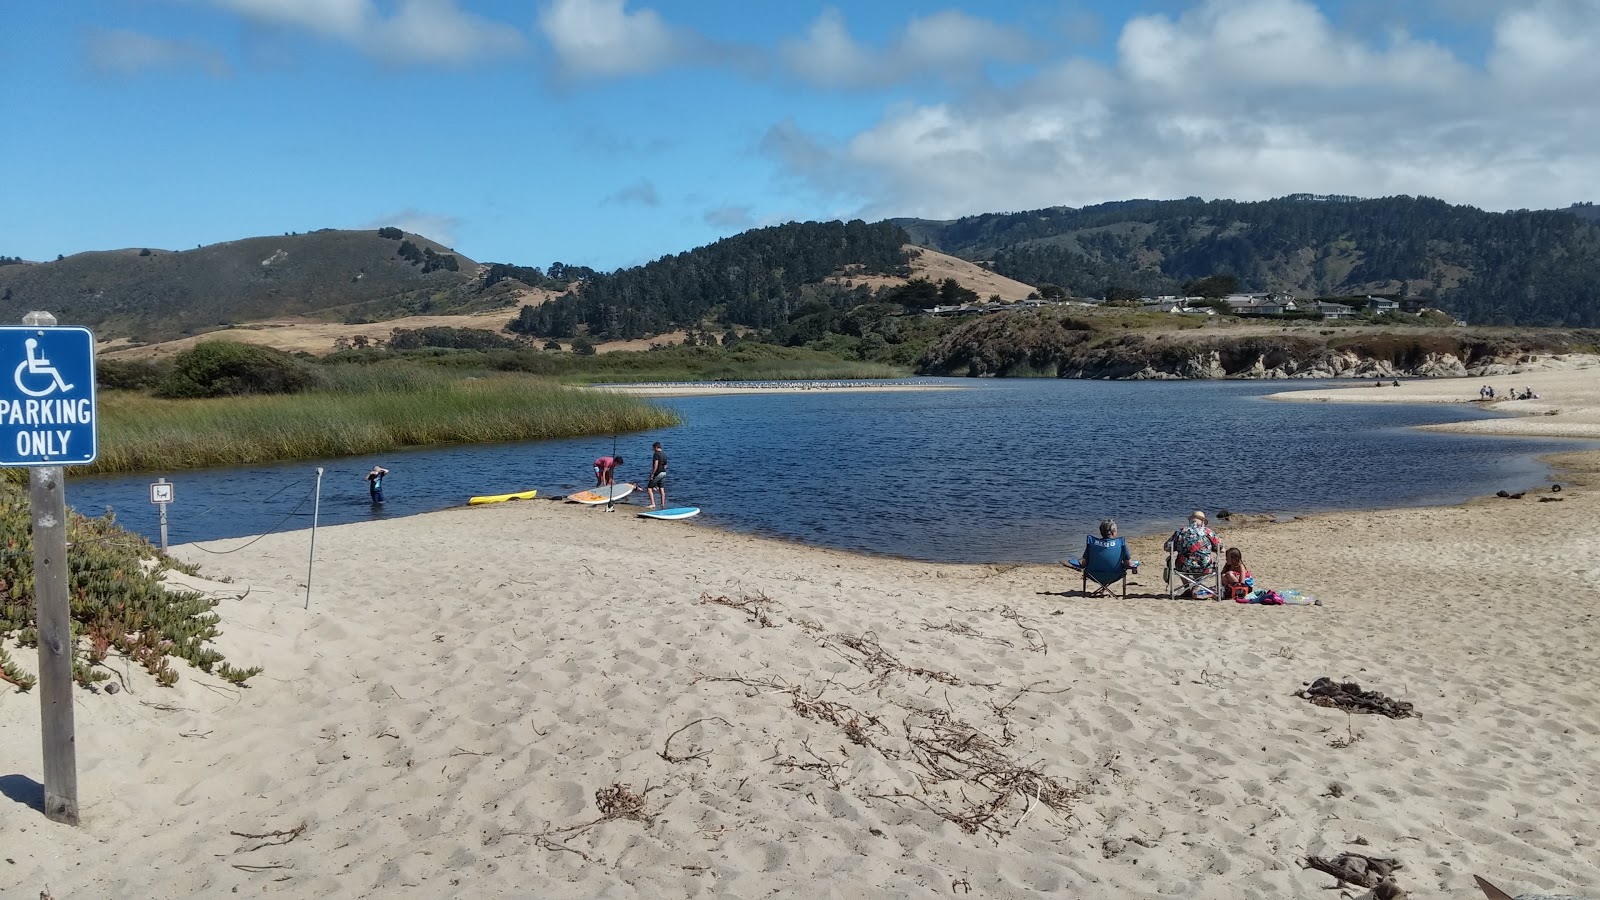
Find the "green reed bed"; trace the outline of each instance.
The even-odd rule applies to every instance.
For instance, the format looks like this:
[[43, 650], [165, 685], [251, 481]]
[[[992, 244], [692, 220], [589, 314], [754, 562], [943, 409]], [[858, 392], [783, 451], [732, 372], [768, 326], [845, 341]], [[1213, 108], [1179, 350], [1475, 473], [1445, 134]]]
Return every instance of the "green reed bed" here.
[[472, 378], [452, 378], [448, 374], [412, 369], [363, 367], [329, 373], [325, 387], [307, 393], [194, 400], [165, 400], [127, 392], [108, 392], [100, 398], [100, 458], [93, 464], [72, 469], [80, 474], [182, 469], [374, 453], [408, 446], [511, 441], [635, 431], [677, 424], [674, 413], [633, 398], [579, 390], [531, 377], [504, 374]]
[[812, 381], [835, 380], [879, 380], [905, 377], [910, 374], [907, 370], [883, 364], [859, 362], [818, 363], [809, 361], [793, 360], [762, 363], [715, 365], [697, 368], [662, 367], [616, 368], [566, 376], [561, 380], [571, 383], [617, 383], [671, 381]]
[[[426, 350], [405, 353], [406, 360], [458, 371], [493, 370], [549, 376], [567, 383], [673, 381], [856, 380], [898, 378], [912, 374], [912, 369], [878, 362], [841, 359], [835, 354], [747, 341], [735, 347], [674, 347], [651, 351], [620, 351], [591, 355], [546, 352], [532, 349], [475, 351]], [[360, 366], [365, 369], [379, 369], [383, 366]]]

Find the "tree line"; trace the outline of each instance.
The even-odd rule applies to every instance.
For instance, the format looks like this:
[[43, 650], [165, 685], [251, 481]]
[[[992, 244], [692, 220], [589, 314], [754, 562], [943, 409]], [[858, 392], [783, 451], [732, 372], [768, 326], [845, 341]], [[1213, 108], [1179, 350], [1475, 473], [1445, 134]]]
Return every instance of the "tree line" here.
[[1216, 274], [1233, 274], [1245, 290], [1287, 290], [1313, 296], [1390, 290], [1442, 308], [1475, 323], [1578, 327], [1600, 325], [1600, 227], [1582, 204], [1564, 210], [1494, 213], [1429, 198], [1403, 196], [1369, 200], [1297, 195], [1261, 202], [1189, 199], [1172, 201], [1133, 200], [1092, 206], [973, 216], [946, 223], [896, 219], [918, 243], [989, 264], [996, 272], [1031, 284], [1050, 283], [1084, 296], [1175, 293], [1186, 282]]
[[849, 302], [848, 291], [819, 288], [828, 277], [844, 273], [905, 276], [910, 273], [905, 231], [891, 223], [844, 222], [804, 222], [757, 229], [640, 266], [605, 274], [586, 269], [575, 290], [538, 306], [523, 308], [509, 327], [514, 332], [550, 338], [569, 338], [583, 330], [596, 337], [634, 339], [708, 321], [764, 330], [788, 323], [802, 304], [818, 299], [831, 306]]

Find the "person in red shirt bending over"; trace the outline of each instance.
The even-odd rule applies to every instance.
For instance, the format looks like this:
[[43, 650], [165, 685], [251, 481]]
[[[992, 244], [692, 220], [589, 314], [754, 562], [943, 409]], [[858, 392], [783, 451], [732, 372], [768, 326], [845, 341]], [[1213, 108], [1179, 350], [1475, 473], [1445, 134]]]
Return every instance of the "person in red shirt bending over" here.
[[603, 456], [594, 461], [594, 471], [596, 480], [595, 487], [614, 484], [614, 470], [624, 462], [623, 456]]

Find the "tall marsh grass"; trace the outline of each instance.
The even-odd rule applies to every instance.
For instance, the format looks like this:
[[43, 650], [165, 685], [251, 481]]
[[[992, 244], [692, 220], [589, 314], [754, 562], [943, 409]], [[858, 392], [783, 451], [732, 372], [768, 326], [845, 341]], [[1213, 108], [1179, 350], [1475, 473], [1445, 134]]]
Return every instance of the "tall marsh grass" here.
[[106, 392], [100, 396], [99, 458], [93, 464], [72, 468], [78, 474], [168, 470], [374, 453], [408, 446], [511, 441], [636, 431], [678, 424], [674, 413], [631, 397], [571, 388], [526, 375], [500, 374], [469, 378], [411, 367], [352, 367], [330, 370], [324, 387], [309, 393], [199, 400], [165, 400], [129, 392]]

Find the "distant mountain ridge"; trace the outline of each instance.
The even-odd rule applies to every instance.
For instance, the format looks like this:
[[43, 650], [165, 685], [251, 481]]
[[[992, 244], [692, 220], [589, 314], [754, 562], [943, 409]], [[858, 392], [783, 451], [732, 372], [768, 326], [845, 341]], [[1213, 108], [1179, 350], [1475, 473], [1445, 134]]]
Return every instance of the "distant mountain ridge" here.
[[481, 277], [477, 263], [427, 238], [393, 229], [379, 231], [327, 231], [238, 240], [181, 251], [138, 249], [86, 252], [48, 262], [0, 265], [0, 317], [16, 323], [27, 310], [40, 309], [54, 313], [61, 324], [91, 326], [100, 338], [129, 337], [145, 340], [179, 337], [229, 324], [288, 316], [332, 317], [360, 315], [363, 305], [375, 311], [464, 302], [459, 290]]
[[915, 243], [985, 264], [998, 273], [1030, 284], [1056, 284], [1079, 296], [1177, 294], [1185, 282], [1216, 274], [1235, 274], [1247, 290], [1288, 290], [1301, 295], [1397, 294], [1445, 309], [1476, 324], [1510, 324], [1575, 327], [1600, 325], [1600, 219], [1592, 206], [1576, 205], [1566, 210], [1493, 213], [1418, 196], [1367, 200], [1342, 196], [1294, 195], [1270, 201], [1130, 200], [1090, 206], [971, 216], [954, 220], [892, 219]]
[[[296, 316], [356, 324], [417, 315], [454, 315], [504, 310], [513, 330], [532, 336], [633, 338], [709, 326], [757, 329], [796, 339], [860, 307], [877, 310], [862, 320], [876, 322], [910, 298], [897, 287], [924, 269], [905, 245], [934, 249], [1011, 279], [1005, 292], [1055, 285], [1082, 297], [1176, 294], [1190, 281], [1218, 274], [1234, 274], [1246, 290], [1283, 290], [1302, 295], [1396, 294], [1478, 324], [1600, 327], [1600, 210], [1587, 202], [1559, 210], [1493, 213], [1425, 198], [1294, 195], [1262, 202], [1128, 200], [1075, 209], [1062, 207], [955, 219], [791, 223], [749, 231], [646, 264], [608, 273], [557, 263], [548, 269], [476, 262], [426, 238], [392, 229], [316, 232], [244, 239], [181, 251], [140, 249], [88, 252], [41, 264], [0, 256], [0, 315], [15, 323], [28, 309], [49, 309], [64, 324], [88, 325], [102, 337], [157, 342], [228, 326]], [[545, 304], [514, 310], [526, 286], [566, 293]], [[987, 296], [996, 289], [957, 271], [958, 296], [968, 283]], [[861, 329], [841, 319], [850, 336]]]

